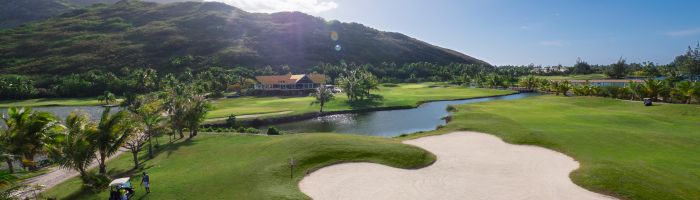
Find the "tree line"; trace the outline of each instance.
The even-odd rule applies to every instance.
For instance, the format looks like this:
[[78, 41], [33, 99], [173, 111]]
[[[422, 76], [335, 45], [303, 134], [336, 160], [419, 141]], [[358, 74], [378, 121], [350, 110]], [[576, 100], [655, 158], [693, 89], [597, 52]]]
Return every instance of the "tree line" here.
[[[0, 127], [0, 154], [9, 167], [10, 173], [14, 173], [12, 162], [19, 162], [25, 170], [36, 170], [40, 167], [35, 159], [38, 155], [47, 155], [50, 161], [55, 163], [64, 168], [71, 169], [78, 171], [85, 186], [92, 189], [99, 190], [105, 189], [110, 180], [107, 176], [107, 165], [106, 160], [122, 149], [128, 150], [132, 155], [135, 169], [141, 165], [139, 154], [143, 150], [147, 150], [147, 159], [154, 158], [154, 149], [160, 145], [158, 138], [165, 134], [169, 135], [170, 141], [187, 137], [189, 139], [197, 136], [200, 126], [203, 122], [206, 114], [211, 108], [211, 104], [204, 96], [198, 85], [176, 80], [162, 86], [162, 90], [141, 94], [136, 94], [128, 100], [123, 102], [121, 110], [113, 112], [110, 107], [106, 107], [98, 121], [91, 121], [89, 116], [85, 112], [76, 111], [71, 113], [63, 120], [59, 119], [51, 113], [35, 111], [30, 108], [9, 108], [7, 115], [1, 117], [6, 126]], [[94, 161], [98, 162], [98, 173], [94, 174], [87, 171], [88, 167]], [[144, 89], [150, 86], [144, 84]]]
[[688, 80], [678, 81], [671, 79], [660, 80], [651, 78], [640, 82], [631, 81], [621, 86], [614, 85], [600, 86], [592, 84], [588, 81], [582, 84], [573, 84], [567, 80], [560, 81], [554, 80], [549, 80], [532, 76], [528, 76], [520, 79], [519, 86], [529, 89], [545, 93], [553, 93], [557, 95], [594, 96], [607, 97], [620, 99], [633, 100], [642, 100], [646, 98], [650, 98], [654, 101], [661, 101], [671, 103], [681, 103], [685, 104], [696, 103], [700, 103], [700, 82], [692, 81]]

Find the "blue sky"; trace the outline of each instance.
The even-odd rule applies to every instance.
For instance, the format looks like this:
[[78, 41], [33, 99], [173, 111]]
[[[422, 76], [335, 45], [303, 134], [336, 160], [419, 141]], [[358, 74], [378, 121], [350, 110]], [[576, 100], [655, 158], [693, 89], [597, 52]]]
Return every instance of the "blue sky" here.
[[532, 63], [538, 65], [572, 65], [578, 57], [593, 64], [609, 64], [621, 57], [633, 62], [651, 61], [661, 63], [671, 62], [676, 56], [684, 52], [687, 46], [700, 42], [700, 0], [670, 0], [666, 1], [636, 0], [460, 0], [259, 0], [219, 0], [255, 12], [272, 12], [284, 10], [297, 10], [328, 19], [335, 19], [345, 22], [357, 22], [381, 30], [399, 32], [436, 45], [456, 50], [497, 65], [513, 64], [518, 65], [526, 65]]

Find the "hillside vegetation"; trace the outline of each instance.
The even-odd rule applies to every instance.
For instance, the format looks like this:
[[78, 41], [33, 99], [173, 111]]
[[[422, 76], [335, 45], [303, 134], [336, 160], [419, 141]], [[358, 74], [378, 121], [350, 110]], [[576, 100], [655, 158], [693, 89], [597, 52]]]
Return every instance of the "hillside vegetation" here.
[[[194, 70], [214, 66], [275, 66], [284, 65], [309, 67], [324, 62], [337, 63], [341, 60], [357, 63], [372, 63], [393, 62], [398, 64], [418, 62], [446, 63], [486, 63], [460, 53], [434, 46], [398, 33], [383, 32], [355, 23], [343, 23], [336, 21], [329, 21], [298, 12], [286, 12], [269, 14], [249, 13], [222, 3], [210, 2], [190, 2], [163, 4], [138, 1], [121, 1], [111, 5], [102, 4], [87, 8], [77, 9], [48, 20], [19, 27], [0, 31], [0, 72], [20, 74], [70, 74], [94, 69], [116, 71], [124, 67], [151, 67], [160, 71], [181, 71], [188, 67]], [[333, 30], [339, 34], [338, 41], [331, 40], [330, 35]], [[335, 45], [342, 45], [342, 50], [336, 52]]]

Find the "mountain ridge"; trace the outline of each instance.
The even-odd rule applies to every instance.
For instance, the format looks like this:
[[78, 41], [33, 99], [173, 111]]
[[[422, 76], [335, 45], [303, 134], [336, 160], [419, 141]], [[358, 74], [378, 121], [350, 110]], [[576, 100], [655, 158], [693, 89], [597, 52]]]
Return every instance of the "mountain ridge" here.
[[[396, 32], [385, 32], [357, 23], [346, 23], [331, 21], [299, 12], [283, 12], [268, 14], [247, 12], [226, 4], [215, 2], [186, 2], [163, 4], [138, 1], [120, 1], [112, 5], [104, 5], [72, 10], [57, 17], [11, 29], [2, 30], [0, 49], [0, 73], [60, 73], [98, 69], [117, 70], [122, 67], [145, 66], [169, 70], [180, 70], [184, 67], [233, 66], [243, 65], [253, 67], [287, 65], [298, 67], [317, 65], [322, 62], [333, 63], [344, 61], [362, 64], [429, 62], [442, 64], [461, 63], [489, 65], [488, 63], [450, 49], [442, 48]], [[339, 41], [333, 41], [330, 37], [331, 30], [339, 33]], [[343, 50], [335, 51], [335, 45], [340, 45]]]

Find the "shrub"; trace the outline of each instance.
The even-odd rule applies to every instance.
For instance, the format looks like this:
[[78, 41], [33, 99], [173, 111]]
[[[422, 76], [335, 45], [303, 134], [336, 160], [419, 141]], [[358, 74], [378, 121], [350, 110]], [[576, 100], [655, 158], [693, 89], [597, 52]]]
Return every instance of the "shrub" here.
[[269, 127], [267, 131], [267, 135], [279, 135], [281, 134], [279, 130], [273, 126], [271, 127]]
[[96, 193], [98, 193], [105, 190], [109, 187], [109, 183], [111, 182], [110, 178], [104, 175], [98, 174], [90, 174], [86, 177], [85, 178], [84, 183], [84, 187], [85, 187], [90, 191]]
[[446, 108], [446, 111], [449, 112], [455, 112], [457, 111], [456, 107], [452, 105], [448, 105]]
[[232, 114], [231, 115], [230, 114], [226, 120], [226, 125], [230, 127], [234, 127], [236, 124], [236, 115]]

